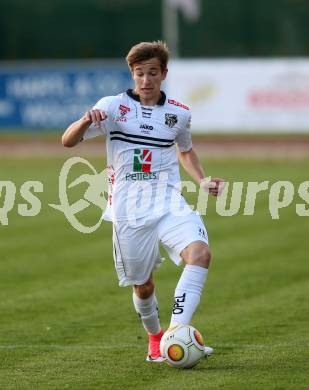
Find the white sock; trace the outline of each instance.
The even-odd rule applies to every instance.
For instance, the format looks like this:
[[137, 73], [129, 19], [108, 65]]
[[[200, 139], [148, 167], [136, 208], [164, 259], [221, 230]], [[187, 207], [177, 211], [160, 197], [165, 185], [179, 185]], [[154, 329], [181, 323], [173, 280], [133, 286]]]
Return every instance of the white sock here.
[[158, 303], [154, 292], [149, 298], [145, 299], [139, 298], [133, 291], [133, 301], [135, 309], [139, 316], [141, 320], [146, 331], [151, 334], [158, 334], [161, 329], [159, 318], [158, 307]]
[[186, 265], [183, 271], [175, 290], [174, 299], [175, 297], [175, 302], [173, 307], [171, 320], [170, 327], [180, 324], [189, 325], [192, 317], [200, 301], [201, 294], [208, 274], [208, 269], [195, 265]]

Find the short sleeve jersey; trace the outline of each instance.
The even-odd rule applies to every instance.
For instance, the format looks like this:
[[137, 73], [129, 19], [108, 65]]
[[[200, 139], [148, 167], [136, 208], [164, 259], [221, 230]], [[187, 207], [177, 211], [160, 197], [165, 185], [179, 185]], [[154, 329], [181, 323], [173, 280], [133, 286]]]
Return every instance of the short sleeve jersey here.
[[134, 218], [145, 218], [153, 216], [154, 208], [158, 208], [158, 200], [162, 203], [161, 212], [165, 212], [170, 208], [170, 203], [177, 193], [181, 197], [179, 185], [180, 181], [179, 166], [178, 162], [176, 144], [181, 152], [189, 151], [192, 147], [190, 124], [191, 115], [188, 107], [165, 95], [162, 91], [161, 98], [155, 106], [145, 106], [141, 104], [138, 96], [134, 94], [131, 89], [116, 96], [105, 97], [98, 101], [94, 107], [104, 111], [107, 115], [107, 119], [101, 122], [101, 129], [96, 129], [92, 124], [85, 134], [84, 139], [89, 139], [102, 134], [106, 136], [107, 159], [109, 178], [109, 202], [103, 218], [118, 221], [128, 220], [132, 218], [132, 209], [134, 209]]

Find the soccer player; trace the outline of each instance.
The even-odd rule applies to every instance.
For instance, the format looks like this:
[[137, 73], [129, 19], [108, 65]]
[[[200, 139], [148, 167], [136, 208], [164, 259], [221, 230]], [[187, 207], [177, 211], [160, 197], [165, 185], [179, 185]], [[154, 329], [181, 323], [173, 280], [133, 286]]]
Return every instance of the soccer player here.
[[[109, 189], [108, 206], [103, 218], [113, 220], [113, 236], [114, 258], [120, 286], [133, 285], [133, 304], [149, 337], [148, 361], [159, 362], [163, 360], [159, 346], [163, 334], [158, 315], [158, 303], [156, 298], [153, 271], [161, 262], [159, 247], [160, 241], [177, 266], [183, 261], [185, 266], [175, 290], [170, 328], [180, 324], [188, 325], [198, 305], [206, 280], [211, 257], [206, 229], [199, 215], [191, 210], [182, 196], [178, 184], [180, 180], [178, 160], [195, 181], [211, 194], [217, 197], [224, 181], [219, 178], [213, 178], [210, 186], [199, 160], [192, 146], [190, 127], [191, 114], [187, 106], [166, 95], [161, 89], [161, 82], [166, 79], [169, 53], [165, 43], [159, 42], [142, 42], [132, 47], [126, 58], [134, 83], [134, 88], [115, 96], [104, 97], [100, 100], [78, 120], [70, 125], [63, 135], [62, 142], [64, 146], [71, 147], [84, 140], [100, 135], [106, 135], [107, 158], [109, 177]], [[205, 346], [205, 355], [212, 353], [212, 348]], [[187, 212], [176, 212], [180, 209]]]

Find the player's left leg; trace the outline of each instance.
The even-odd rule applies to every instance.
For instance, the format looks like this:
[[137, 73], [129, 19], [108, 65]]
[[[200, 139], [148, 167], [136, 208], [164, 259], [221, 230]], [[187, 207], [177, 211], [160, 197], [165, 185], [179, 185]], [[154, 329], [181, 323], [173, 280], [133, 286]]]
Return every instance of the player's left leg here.
[[[211, 257], [211, 253], [207, 244], [201, 241], [196, 241], [187, 246], [181, 253], [181, 257], [186, 264], [176, 287], [174, 296], [175, 302], [173, 307], [170, 327], [174, 327], [178, 324], [190, 325], [193, 314], [196, 310], [200, 300], [207, 277]], [[207, 356], [213, 354], [213, 348], [205, 345], [205, 355]]]
[[[172, 311], [170, 329], [178, 324], [189, 325], [200, 301], [208, 273], [208, 269], [211, 258], [211, 253], [208, 244], [208, 238], [206, 229], [202, 220], [197, 214], [192, 213], [184, 216], [175, 216], [170, 214], [162, 220], [160, 227], [160, 238], [172, 260], [178, 265], [183, 261], [185, 265], [181, 276], [176, 287], [174, 297], [174, 305]], [[213, 350], [207, 347], [204, 352], [209, 355]]]
[[[170, 327], [174, 327], [178, 324], [182, 324], [189, 325], [193, 315], [196, 310], [200, 300], [207, 277], [211, 258], [211, 253], [207, 244], [201, 241], [196, 241], [187, 246], [181, 253], [181, 257], [186, 264], [176, 287], [174, 296], [175, 302], [173, 307]], [[207, 356], [213, 354], [213, 348], [205, 345], [205, 355]]]
[[195, 241], [187, 246], [181, 253], [181, 257], [186, 264], [175, 290], [175, 302], [173, 308], [171, 320], [171, 327], [172, 327], [179, 323], [182, 324], [189, 325], [193, 315], [199, 303], [207, 277], [209, 264], [210, 264], [211, 256], [210, 250], [207, 244], [201, 241]]

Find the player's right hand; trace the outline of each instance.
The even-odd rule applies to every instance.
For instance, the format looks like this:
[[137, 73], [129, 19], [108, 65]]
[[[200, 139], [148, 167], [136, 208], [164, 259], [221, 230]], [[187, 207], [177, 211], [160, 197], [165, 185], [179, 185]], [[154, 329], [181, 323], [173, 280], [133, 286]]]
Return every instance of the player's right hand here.
[[102, 110], [98, 109], [92, 109], [88, 111], [87, 111], [84, 116], [86, 120], [90, 122], [91, 123], [93, 123], [96, 128], [100, 128], [101, 126], [100, 122], [106, 119], [107, 117], [106, 113]]

